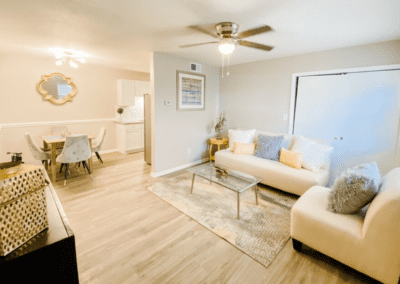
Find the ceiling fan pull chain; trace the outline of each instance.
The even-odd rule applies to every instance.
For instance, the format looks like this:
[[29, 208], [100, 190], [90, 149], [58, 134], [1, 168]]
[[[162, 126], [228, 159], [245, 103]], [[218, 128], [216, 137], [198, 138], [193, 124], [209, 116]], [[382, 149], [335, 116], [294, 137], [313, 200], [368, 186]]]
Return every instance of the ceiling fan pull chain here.
[[224, 55], [222, 55], [222, 69], [221, 67], [222, 73], [222, 78], [224, 78], [224, 71], [223, 73], [224, 67]]
[[227, 76], [229, 76], [229, 70], [230, 58], [230, 54], [228, 54], [227, 58], [228, 56], [228, 66], [227, 67], [228, 71], [227, 72]]

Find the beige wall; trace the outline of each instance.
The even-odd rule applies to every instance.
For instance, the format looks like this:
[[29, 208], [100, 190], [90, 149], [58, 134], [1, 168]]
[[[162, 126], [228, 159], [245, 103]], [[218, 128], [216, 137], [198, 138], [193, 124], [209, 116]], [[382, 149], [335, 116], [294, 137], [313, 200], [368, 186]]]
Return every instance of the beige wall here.
[[220, 111], [227, 111], [228, 126], [234, 128], [252, 128], [276, 132], [288, 132], [289, 121], [283, 121], [283, 114], [289, 114], [292, 78], [293, 73], [329, 70], [335, 69], [395, 64], [400, 64], [400, 40], [325, 51], [245, 64], [230, 67], [230, 75], [220, 79]]
[[[215, 135], [214, 131], [215, 121], [217, 115], [219, 86], [219, 68], [208, 66], [203, 64], [202, 74], [206, 74], [206, 89], [205, 110], [201, 111], [177, 111], [176, 106], [176, 70], [186, 71], [190, 71], [190, 60], [183, 59], [163, 53], [153, 53], [152, 63], [153, 62], [152, 72], [154, 72], [154, 80], [152, 83], [154, 90], [154, 136], [153, 174], [158, 174], [181, 166], [190, 164], [200, 160], [208, 158], [207, 144], [207, 140], [211, 137]], [[171, 101], [171, 106], [165, 106], [165, 100]], [[190, 147], [191, 153], [187, 154]]]
[[[117, 102], [117, 79], [150, 80], [150, 75], [146, 73], [114, 69], [95, 65], [81, 64], [75, 69], [66, 64], [62, 66], [55, 66], [55, 60], [51, 59], [15, 54], [0, 54], [0, 150], [0, 161], [8, 160], [7, 151], [23, 151], [24, 160], [32, 159], [22, 134], [29, 130], [33, 135], [36, 142], [42, 146], [40, 135], [49, 134], [51, 126], [44, 122], [54, 122], [67, 123], [70, 130], [74, 132], [80, 132], [95, 136], [103, 125], [107, 129], [106, 140], [102, 150], [116, 149], [115, 123], [107, 120], [115, 117], [115, 106]], [[63, 105], [56, 105], [44, 100], [41, 95], [37, 92], [36, 85], [41, 79], [44, 74], [48, 75], [55, 72], [59, 72], [72, 79], [76, 85], [78, 91], [72, 102], [68, 102]], [[34, 123], [34, 125], [24, 126], [29, 123]]]

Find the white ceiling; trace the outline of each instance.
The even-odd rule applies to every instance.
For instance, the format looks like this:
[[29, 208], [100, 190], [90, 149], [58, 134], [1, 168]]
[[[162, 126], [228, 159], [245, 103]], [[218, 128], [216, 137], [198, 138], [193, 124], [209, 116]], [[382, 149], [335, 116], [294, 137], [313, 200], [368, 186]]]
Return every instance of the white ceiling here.
[[209, 36], [186, 28], [191, 25], [213, 26], [219, 22], [230, 21], [239, 23], [239, 32], [265, 25], [271, 26], [273, 31], [245, 39], [275, 47], [269, 52], [238, 46], [231, 58], [231, 64], [237, 64], [329, 49], [400, 39], [400, 0], [394, 0], [225, 0], [58, 0], [0, 0], [0, 52], [24, 52], [41, 56], [51, 56], [47, 48], [58, 47], [83, 51], [89, 54], [88, 62], [132, 70], [150, 72], [150, 52], [168, 52], [197, 62], [220, 66], [222, 58], [215, 45], [207, 45], [183, 49], [179, 45], [197, 43], [216, 40]]

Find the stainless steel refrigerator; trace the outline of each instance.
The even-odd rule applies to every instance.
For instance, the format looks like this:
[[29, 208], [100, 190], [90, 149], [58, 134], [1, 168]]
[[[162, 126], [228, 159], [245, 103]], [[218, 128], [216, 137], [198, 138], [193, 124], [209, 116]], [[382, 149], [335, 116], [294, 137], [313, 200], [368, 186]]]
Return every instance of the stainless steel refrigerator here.
[[144, 94], [144, 159], [146, 163], [151, 165], [151, 98], [150, 94]]

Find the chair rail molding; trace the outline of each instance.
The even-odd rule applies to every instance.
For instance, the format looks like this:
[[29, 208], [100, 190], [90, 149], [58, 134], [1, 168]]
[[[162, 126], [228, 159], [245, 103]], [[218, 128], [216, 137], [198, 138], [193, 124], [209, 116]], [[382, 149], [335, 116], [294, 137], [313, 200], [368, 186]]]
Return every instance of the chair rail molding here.
[[76, 120], [54, 121], [35, 122], [17, 123], [12, 123], [0, 124], [0, 130], [3, 129], [17, 128], [30, 127], [52, 126], [56, 125], [77, 124], [99, 123], [113, 122], [117, 122], [115, 118], [106, 118], [102, 119], [98, 119], [80, 120]]

